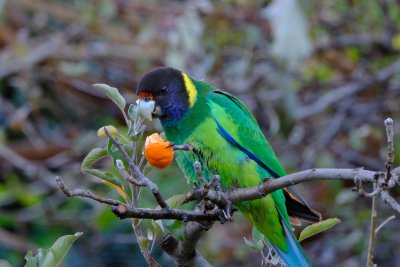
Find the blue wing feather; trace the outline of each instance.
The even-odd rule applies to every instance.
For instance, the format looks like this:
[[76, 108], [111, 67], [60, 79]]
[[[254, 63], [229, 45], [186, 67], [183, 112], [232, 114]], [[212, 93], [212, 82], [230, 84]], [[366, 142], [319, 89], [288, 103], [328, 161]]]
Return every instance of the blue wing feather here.
[[237, 142], [235, 140], [215, 119], [219, 133], [230, 143], [241, 150], [243, 152], [251, 159], [253, 160], [259, 165], [271, 174], [271, 176], [275, 178], [279, 178], [280, 176], [276, 173], [261, 160], [258, 157], [242, 146]]

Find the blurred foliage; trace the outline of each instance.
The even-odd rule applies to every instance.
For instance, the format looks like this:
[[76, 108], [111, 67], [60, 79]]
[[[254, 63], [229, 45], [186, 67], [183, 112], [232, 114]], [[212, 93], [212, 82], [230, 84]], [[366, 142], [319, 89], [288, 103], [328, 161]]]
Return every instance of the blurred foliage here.
[[[399, 60], [400, 6], [393, 0], [372, 1], [323, 0], [305, 1], [282, 0], [280, 4], [261, 1], [225, 0], [221, 1], [93, 0], [84, 1], [16, 0], [0, 0], [0, 258], [8, 261], [14, 266], [22, 266], [28, 250], [49, 246], [60, 236], [79, 231], [86, 233], [72, 247], [64, 262], [66, 266], [143, 266], [144, 262], [128, 221], [118, 221], [108, 208], [84, 199], [68, 199], [56, 188], [54, 177], [59, 174], [72, 187], [86, 187], [105, 197], [118, 198], [118, 194], [90, 175], [82, 175], [80, 168], [82, 160], [91, 149], [105, 146], [105, 139], [97, 137], [95, 131], [103, 125], [114, 125], [120, 128], [124, 121], [118, 108], [90, 84], [103, 83], [119, 88], [129, 105], [135, 101], [134, 91], [141, 76], [155, 66], [168, 65], [178, 68], [199, 79], [203, 79], [240, 97], [251, 109], [288, 172], [315, 167], [363, 167], [374, 170], [383, 170], [386, 154], [383, 120], [390, 115], [395, 121], [395, 145], [400, 144], [399, 125], [400, 70], [391, 68]], [[361, 198], [351, 191], [352, 183], [328, 182], [314, 182], [298, 186], [312, 206], [323, 212], [325, 218], [338, 217], [343, 223], [327, 231], [304, 241], [303, 245], [316, 266], [359, 266], [365, 264], [370, 200]], [[218, 266], [258, 266], [261, 257], [244, 244], [243, 236], [251, 237], [251, 228], [240, 215], [236, 213], [234, 223], [214, 226], [201, 242], [199, 251]], [[381, 266], [400, 266], [399, 248], [400, 233], [393, 220], [379, 232], [375, 255], [376, 263]], [[176, 165], [164, 170], [154, 170], [149, 175], [166, 197], [184, 193], [188, 188]], [[394, 212], [380, 202], [378, 215], [381, 222]], [[172, 263], [155, 245], [154, 254], [164, 267]], [[147, 192], [143, 192], [143, 202], [153, 208], [155, 204]], [[107, 168], [113, 163], [102, 159], [94, 167]], [[149, 133], [161, 130], [156, 123], [147, 128]], [[400, 150], [396, 150], [396, 166], [399, 162]], [[278, 16], [283, 22], [277, 24]]]

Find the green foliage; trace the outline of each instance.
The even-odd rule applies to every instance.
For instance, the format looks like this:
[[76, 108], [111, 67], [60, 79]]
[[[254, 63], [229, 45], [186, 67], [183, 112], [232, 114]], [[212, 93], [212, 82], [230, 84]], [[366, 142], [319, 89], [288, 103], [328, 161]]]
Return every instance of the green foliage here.
[[0, 259], [0, 267], [12, 267], [12, 266], [8, 261]]
[[82, 163], [81, 168], [82, 172], [84, 172], [90, 174], [108, 182], [118, 187], [122, 187], [122, 185], [120, 181], [113, 175], [109, 172], [105, 172], [95, 168], [90, 168], [90, 166], [99, 160], [109, 155], [109, 150], [98, 148], [94, 148], [96, 149], [91, 150], [88, 154], [84, 159]]
[[341, 220], [337, 218], [330, 218], [317, 223], [312, 224], [308, 226], [301, 232], [299, 237], [299, 241], [303, 241], [303, 240], [322, 232], [327, 230], [332, 227], [342, 222], [341, 221]]
[[259, 240], [256, 242], [248, 240], [245, 236], [244, 239], [246, 245], [247, 245], [252, 249], [257, 252], [261, 252], [264, 247], [263, 241], [261, 240]]
[[55, 267], [59, 265], [69, 250], [76, 239], [84, 233], [77, 232], [73, 235], [69, 235], [63, 236], [57, 239], [55, 243], [48, 249], [38, 249], [36, 255], [33, 255], [32, 251], [29, 251], [25, 257], [26, 261], [25, 267]]
[[262, 252], [264, 247], [265, 241], [265, 239], [262, 233], [258, 231], [255, 227], [252, 227], [252, 237], [253, 241], [249, 240], [245, 237], [244, 238], [245, 244], [247, 245], [253, 250], [257, 252]]
[[126, 105], [126, 101], [125, 100], [119, 92], [118, 89], [105, 84], [94, 84], [93, 86], [97, 89], [101, 91], [105, 94], [119, 107], [123, 113]]

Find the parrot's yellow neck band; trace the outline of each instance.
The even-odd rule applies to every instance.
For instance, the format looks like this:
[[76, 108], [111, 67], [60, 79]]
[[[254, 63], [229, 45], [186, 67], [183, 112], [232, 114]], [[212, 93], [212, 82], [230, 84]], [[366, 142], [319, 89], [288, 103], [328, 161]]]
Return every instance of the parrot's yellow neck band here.
[[185, 87], [188, 94], [189, 100], [189, 107], [191, 108], [195, 104], [197, 97], [197, 90], [191, 79], [184, 73], [182, 73], [183, 78]]

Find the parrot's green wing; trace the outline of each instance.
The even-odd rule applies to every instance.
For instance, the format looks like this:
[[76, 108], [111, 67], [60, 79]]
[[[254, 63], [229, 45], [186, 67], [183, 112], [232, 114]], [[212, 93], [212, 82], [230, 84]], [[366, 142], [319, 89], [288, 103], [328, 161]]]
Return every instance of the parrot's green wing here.
[[[211, 109], [211, 112], [217, 124], [218, 130], [229, 142], [239, 148], [260, 166], [270, 174], [269, 178], [277, 178], [286, 175], [284, 170], [271, 147], [267, 141], [254, 117], [248, 109], [240, 100], [226, 92], [219, 90], [214, 90], [208, 93], [208, 103]], [[286, 199], [286, 204], [287, 210], [290, 216], [297, 217], [311, 221], [316, 222], [321, 220], [321, 214], [316, 211], [311, 209], [294, 187], [288, 187], [284, 192]], [[267, 178], [269, 177], [259, 177], [262, 178]]]
[[286, 174], [278, 160], [274, 152], [264, 136], [258, 124], [252, 114], [240, 100], [233, 96], [221, 90], [217, 90], [209, 94], [209, 103], [213, 117], [217, 123], [218, 129], [224, 137], [237, 146], [242, 150], [247, 150], [245, 153], [270, 173], [270, 177], [277, 178]]

